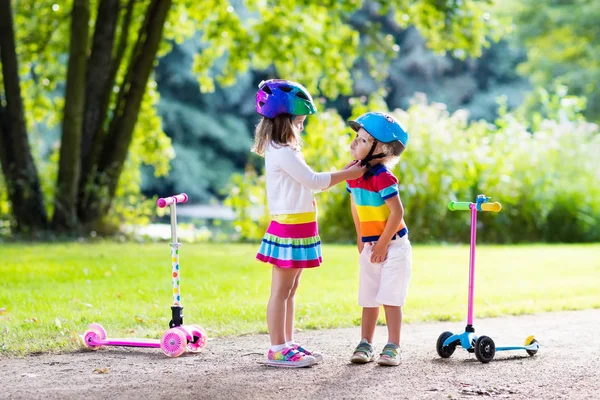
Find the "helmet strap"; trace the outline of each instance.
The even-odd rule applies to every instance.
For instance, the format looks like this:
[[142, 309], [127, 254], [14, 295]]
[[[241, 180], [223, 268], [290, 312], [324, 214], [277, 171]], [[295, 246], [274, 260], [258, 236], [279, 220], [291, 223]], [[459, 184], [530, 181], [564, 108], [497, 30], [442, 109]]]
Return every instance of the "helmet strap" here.
[[373, 169], [378, 164], [371, 165], [370, 161], [377, 159], [383, 158], [387, 155], [383, 153], [373, 154], [378, 142], [379, 141], [375, 140], [374, 141], [368, 154], [362, 161], [361, 159], [361, 165], [367, 167], [367, 172], [363, 175], [363, 179], [367, 179], [373, 175]]
[[370, 150], [366, 157], [362, 160], [361, 161], [361, 165], [366, 167], [370, 170], [373, 166], [369, 162], [375, 159], [384, 158], [386, 155], [383, 153], [373, 154], [377, 145], [378, 141], [374, 140]]

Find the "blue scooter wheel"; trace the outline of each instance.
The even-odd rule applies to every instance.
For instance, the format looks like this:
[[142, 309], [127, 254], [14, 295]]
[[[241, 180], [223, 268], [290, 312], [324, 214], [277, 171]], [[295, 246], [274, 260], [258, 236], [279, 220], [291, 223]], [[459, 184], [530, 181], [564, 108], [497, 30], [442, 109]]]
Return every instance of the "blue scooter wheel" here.
[[[530, 356], [534, 356], [537, 352], [539, 350], [526, 350], [527, 354]], [[535, 339], [533, 339], [527, 344], [525, 345], [530, 345], [539, 342]]]
[[445, 340], [454, 334], [451, 332], [447, 331], [442, 333], [439, 337], [437, 341], [436, 348], [438, 355], [443, 358], [449, 358], [454, 352], [457, 344], [453, 343], [447, 346], [443, 346]]
[[484, 336], [480, 336], [477, 340], [475, 344], [475, 354], [478, 360], [483, 363], [489, 363], [494, 357], [496, 349], [494, 341], [490, 337]]

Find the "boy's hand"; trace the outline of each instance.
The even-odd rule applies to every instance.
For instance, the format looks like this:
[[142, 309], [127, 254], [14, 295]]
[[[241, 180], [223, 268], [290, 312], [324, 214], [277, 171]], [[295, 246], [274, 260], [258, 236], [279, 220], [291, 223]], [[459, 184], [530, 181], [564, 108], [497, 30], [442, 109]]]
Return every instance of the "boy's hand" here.
[[364, 248], [364, 243], [361, 238], [357, 238], [357, 245], [359, 253], [361, 255]]
[[388, 245], [382, 243], [378, 241], [373, 247], [372, 249], [371, 262], [374, 263], [381, 263], [385, 261], [387, 257], [388, 249]]

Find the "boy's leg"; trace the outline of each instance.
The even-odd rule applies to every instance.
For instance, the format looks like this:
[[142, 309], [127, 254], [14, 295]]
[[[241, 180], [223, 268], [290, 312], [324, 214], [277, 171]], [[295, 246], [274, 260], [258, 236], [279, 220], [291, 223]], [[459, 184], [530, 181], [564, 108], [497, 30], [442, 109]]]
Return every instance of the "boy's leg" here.
[[401, 356], [399, 347], [400, 341], [400, 334], [402, 319], [402, 307], [405, 303], [408, 291], [411, 274], [411, 247], [407, 237], [397, 239], [391, 243], [388, 249], [388, 256], [382, 267], [382, 283], [378, 294], [377, 299], [384, 307], [388, 332], [388, 342], [384, 347], [377, 362], [379, 365], [396, 366], [400, 364]]
[[355, 349], [353, 354], [350, 359], [351, 362], [361, 364], [368, 363], [374, 360], [374, 350], [372, 345], [374, 333], [379, 313], [379, 307], [363, 307], [361, 325], [361, 335], [362, 339]]
[[400, 306], [392, 306], [384, 305], [384, 307], [388, 332], [388, 343], [383, 348], [377, 361], [378, 364], [384, 366], [398, 366], [401, 361], [401, 355], [399, 346], [400, 338], [401, 321], [402, 317], [402, 311]]
[[380, 307], [363, 307], [362, 315], [361, 328], [361, 338], [366, 340], [372, 344], [375, 330], [379, 314]]
[[388, 343], [392, 343], [398, 346], [400, 345], [400, 336], [402, 317], [402, 310], [400, 306], [392, 306], [384, 305], [384, 309], [386, 318], [386, 322], [388, 333]]
[[358, 303], [363, 308], [362, 312], [361, 327], [361, 341], [355, 349], [350, 361], [354, 363], [367, 363], [373, 361], [374, 352], [372, 343], [379, 313], [380, 305], [376, 299], [380, 284], [381, 276], [381, 269], [379, 264], [374, 264], [370, 262], [372, 250], [372, 244], [367, 243], [360, 255], [359, 260], [360, 269], [359, 274], [359, 284]]

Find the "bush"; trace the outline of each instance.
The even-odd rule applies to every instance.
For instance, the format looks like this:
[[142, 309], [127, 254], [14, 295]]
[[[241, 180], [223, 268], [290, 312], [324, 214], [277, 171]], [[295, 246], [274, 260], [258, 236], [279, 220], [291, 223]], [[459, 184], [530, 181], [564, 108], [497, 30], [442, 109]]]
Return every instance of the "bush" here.
[[[563, 104], [564, 110], [555, 114], [553, 119], [538, 118], [533, 130], [520, 118], [501, 107], [499, 119], [492, 124], [484, 121], [469, 122], [467, 112], [460, 110], [450, 114], [442, 103], [429, 104], [423, 96], [417, 96], [407, 111], [397, 110], [392, 112], [407, 128], [410, 136], [408, 147], [394, 171], [399, 180], [400, 195], [405, 209], [405, 218], [413, 240], [422, 242], [443, 241], [468, 241], [470, 214], [465, 212], [450, 212], [446, 205], [450, 200], [473, 201], [476, 195], [482, 193], [503, 204], [503, 211], [497, 214], [479, 214], [479, 235], [482, 240], [498, 242], [588, 242], [600, 240], [600, 161], [600, 138], [597, 125], [585, 122], [577, 113], [568, 112], [569, 103]], [[349, 147], [351, 132], [335, 111], [328, 111], [309, 117], [305, 138], [304, 155], [309, 165], [317, 171], [339, 169], [349, 161]], [[247, 180], [238, 175], [233, 178], [230, 189], [236, 193], [228, 201], [238, 215], [238, 225], [242, 239], [257, 239], [261, 237], [268, 222], [265, 209], [264, 182], [246, 171]], [[355, 233], [344, 183], [317, 196], [321, 237], [327, 241], [355, 241]], [[385, 110], [384, 103], [375, 96], [368, 105], [354, 99], [354, 117], [368, 110]], [[258, 226], [249, 207], [259, 208], [261, 217]]]

